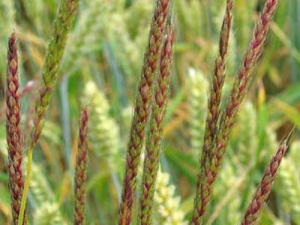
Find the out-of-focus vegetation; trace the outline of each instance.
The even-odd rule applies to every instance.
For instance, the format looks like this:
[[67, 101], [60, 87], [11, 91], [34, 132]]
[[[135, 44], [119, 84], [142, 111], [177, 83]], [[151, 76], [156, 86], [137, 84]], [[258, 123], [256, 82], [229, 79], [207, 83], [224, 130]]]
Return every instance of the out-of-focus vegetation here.
[[[89, 134], [90, 142], [87, 190], [87, 224], [115, 224], [121, 193], [126, 148], [132, 115], [132, 107], [139, 77], [153, 9], [153, 0], [81, 0], [79, 12], [70, 34], [59, 74], [59, 84], [56, 89], [41, 138], [35, 150], [28, 210], [29, 219], [35, 224], [70, 224], [73, 217], [73, 180], [78, 131], [78, 121], [81, 105], [87, 106], [91, 114]], [[300, 23], [300, 0], [281, 1], [262, 56], [255, 73], [248, 99], [244, 103], [217, 181], [214, 187], [212, 201], [208, 208], [206, 224], [238, 224], [271, 157], [276, 150], [280, 141], [293, 125], [300, 129]], [[224, 12], [225, 0], [172, 0], [172, 12], [175, 19], [176, 37], [171, 94], [166, 116], [157, 194], [155, 200], [154, 223], [159, 224], [182, 224], [190, 218], [192, 211], [199, 157], [205, 121], [208, 85], [212, 72], [217, 49], [220, 26]], [[53, 21], [58, 7], [58, 1], [52, 0], [45, 1], [39, 0], [26, 1], [0, 0], [0, 59], [1, 91], [5, 82], [7, 40], [12, 31], [16, 31], [19, 42], [19, 71], [22, 86], [28, 89], [22, 100], [22, 112], [23, 144], [25, 150], [28, 142], [28, 130], [32, 125], [31, 119], [48, 41]], [[283, 162], [272, 193], [262, 213], [259, 224], [300, 224], [300, 149], [299, 138], [297, 135]], [[226, 87], [231, 84], [251, 35], [257, 13], [263, 4], [264, 0], [235, 0], [233, 25], [229, 48], [228, 65], [224, 99], [226, 100]], [[4, 99], [1, 95], [0, 158], [0, 224], [11, 224], [8, 177], [5, 165], [6, 155]], [[170, 211], [179, 218], [168, 218]]]

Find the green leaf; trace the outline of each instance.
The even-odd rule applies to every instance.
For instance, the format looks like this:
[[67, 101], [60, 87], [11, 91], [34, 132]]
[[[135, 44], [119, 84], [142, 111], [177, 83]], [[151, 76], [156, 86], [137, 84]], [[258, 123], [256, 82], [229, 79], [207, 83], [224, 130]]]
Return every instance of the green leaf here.
[[197, 160], [193, 158], [194, 157], [190, 154], [186, 153], [179, 150], [174, 149], [170, 147], [166, 147], [164, 151], [165, 155], [167, 159], [170, 163], [171, 164], [191, 182], [191, 184], [196, 184], [196, 174], [198, 173], [199, 169], [199, 164]]
[[275, 99], [271, 100], [273, 101], [276, 107], [277, 108], [282, 112], [284, 116], [299, 128], [300, 128], [300, 113], [296, 108], [291, 106], [288, 104], [284, 102], [279, 99]]
[[0, 181], [3, 182], [7, 183], [8, 181], [8, 175], [6, 173], [2, 172], [0, 172]]

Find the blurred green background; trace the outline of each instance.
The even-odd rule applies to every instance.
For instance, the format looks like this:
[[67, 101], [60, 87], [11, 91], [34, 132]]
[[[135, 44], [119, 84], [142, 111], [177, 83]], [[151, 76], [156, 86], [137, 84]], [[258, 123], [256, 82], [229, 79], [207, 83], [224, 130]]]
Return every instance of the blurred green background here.
[[[154, 0], [80, 0], [79, 13], [70, 33], [59, 75], [59, 80], [47, 117], [47, 121], [40, 140], [34, 152], [34, 161], [28, 209], [30, 224], [71, 224], [73, 216], [73, 183], [74, 165], [78, 140], [78, 122], [81, 106], [87, 106], [91, 115], [89, 133], [90, 145], [87, 190], [87, 224], [114, 224], [117, 218], [124, 166], [125, 155], [135, 94], [138, 82], [154, 4]], [[219, 178], [214, 185], [213, 198], [208, 210], [205, 224], [225, 225], [238, 224], [272, 155], [276, 151], [278, 144], [289, 132], [294, 124], [299, 131], [300, 122], [300, 0], [279, 1], [279, 6], [266, 43], [264, 52], [256, 69], [249, 94], [239, 115], [221, 170]], [[166, 116], [161, 159], [161, 174], [166, 182], [159, 182], [157, 196], [166, 197], [165, 201], [155, 198], [154, 224], [186, 224], [191, 215], [206, 113], [207, 94], [217, 51], [219, 33], [225, 5], [225, 0], [173, 0], [171, 10], [175, 22], [176, 36], [171, 92]], [[11, 224], [10, 201], [6, 168], [5, 111], [4, 93], [6, 64], [7, 40], [12, 31], [16, 30], [19, 43], [19, 73], [23, 90], [22, 109], [23, 146], [25, 152], [32, 123], [34, 103], [39, 85], [41, 72], [53, 21], [59, 4], [59, 0], [0, 0], [0, 75], [1, 80], [0, 151], [0, 224]], [[271, 195], [263, 210], [259, 224], [300, 224], [300, 140], [297, 130], [294, 140], [281, 167]], [[233, 23], [227, 65], [227, 77], [225, 85], [224, 102], [251, 36], [254, 24], [265, 0], [235, 0]], [[168, 222], [165, 217], [169, 214], [181, 216], [176, 222]]]

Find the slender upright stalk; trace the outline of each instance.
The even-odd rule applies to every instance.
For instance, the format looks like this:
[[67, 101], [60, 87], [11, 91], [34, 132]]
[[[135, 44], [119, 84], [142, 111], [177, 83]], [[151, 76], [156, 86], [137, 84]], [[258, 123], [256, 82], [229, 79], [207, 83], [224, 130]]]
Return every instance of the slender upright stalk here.
[[285, 154], [287, 150], [287, 145], [285, 140], [280, 146], [276, 153], [273, 157], [267, 169], [264, 174], [259, 186], [256, 191], [253, 198], [246, 211], [242, 220], [241, 225], [252, 225], [256, 224], [257, 219], [260, 212], [264, 203], [267, 199], [270, 193], [273, 182], [276, 176], [276, 173]]
[[80, 121], [79, 140], [77, 158], [76, 163], [74, 182], [75, 184], [74, 190], [75, 194], [74, 213], [74, 225], [84, 225], [85, 223], [85, 185], [86, 181], [87, 163], [88, 141], [87, 143], [88, 123], [88, 112], [86, 108], [83, 108], [81, 116]]
[[208, 188], [207, 186], [206, 171], [209, 166], [209, 160], [216, 134], [217, 134], [217, 127], [219, 119], [219, 113], [220, 111], [219, 106], [221, 101], [222, 93], [222, 89], [226, 75], [226, 69], [225, 64], [226, 64], [228, 44], [230, 35], [230, 31], [232, 22], [232, 14], [233, 0], [227, 0], [226, 9], [221, 30], [220, 34], [219, 49], [219, 53], [215, 62], [214, 75], [213, 73], [212, 83], [209, 100], [208, 101], [208, 109], [206, 121], [204, 138], [202, 152], [200, 162], [200, 171], [198, 175], [196, 195], [194, 205], [193, 218], [192, 218], [194, 225], [201, 221], [200, 220], [205, 211], [205, 209], [207, 202], [204, 197], [205, 193]]
[[39, 98], [35, 106], [35, 116], [33, 122], [34, 126], [31, 133], [31, 137], [28, 149], [28, 154], [26, 179], [24, 189], [22, 200], [20, 213], [20, 217], [18, 225], [21, 225], [23, 214], [25, 209], [26, 203], [30, 180], [31, 169], [33, 149], [37, 142], [42, 131], [44, 125], [45, 115], [50, 103], [51, 98], [58, 76], [58, 72], [63, 54], [67, 38], [67, 35], [70, 29], [73, 20], [77, 12], [78, 6], [78, 0], [61, 0], [59, 8], [51, 35], [51, 39], [47, 49], [47, 52], [43, 69], [42, 74], [42, 81]]
[[[13, 224], [17, 224], [19, 215], [23, 189], [24, 187], [24, 178], [23, 174], [22, 167], [23, 154], [21, 144], [20, 111], [20, 95], [19, 88], [18, 65], [17, 42], [15, 33], [12, 33], [9, 39], [8, 44], [8, 51], [7, 58], [8, 62], [7, 71], [6, 103], [6, 130], [8, 149], [8, 164], [9, 180], [9, 184], [11, 199], [11, 206], [12, 210]], [[26, 224], [25, 213], [23, 219], [23, 224]]]
[[143, 177], [142, 184], [140, 202], [140, 210], [139, 214], [140, 224], [145, 225], [150, 225], [152, 220], [151, 216], [152, 214], [153, 196], [154, 198], [155, 184], [159, 165], [160, 145], [162, 134], [162, 128], [167, 103], [167, 99], [170, 85], [171, 75], [170, 71], [172, 62], [172, 49], [174, 41], [174, 25], [167, 26], [167, 36], [164, 42], [164, 45], [162, 49], [160, 61], [160, 69], [155, 91], [150, 122], [150, 127], [149, 134], [146, 141], [146, 153], [144, 161]]
[[125, 175], [124, 176], [122, 198], [119, 217], [119, 225], [130, 225], [132, 213], [132, 208], [134, 200], [134, 195], [136, 188], [136, 180], [138, 168], [140, 160], [141, 151], [144, 139], [145, 128], [148, 120], [153, 90], [153, 82], [155, 78], [155, 74], [159, 59], [159, 56], [162, 44], [169, 4], [169, 0], [157, 0], [151, 25], [147, 49], [144, 58], [144, 63], [142, 69], [140, 82], [139, 82], [135, 105], [134, 115], [131, 128], [127, 150]]

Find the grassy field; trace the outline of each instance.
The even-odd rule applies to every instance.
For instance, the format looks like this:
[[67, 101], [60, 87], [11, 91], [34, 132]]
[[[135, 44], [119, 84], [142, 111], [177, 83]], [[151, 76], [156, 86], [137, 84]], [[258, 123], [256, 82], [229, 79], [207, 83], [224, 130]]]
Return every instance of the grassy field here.
[[[138, 85], [144, 58], [155, 0], [80, 0], [76, 17], [70, 24], [70, 29], [61, 62], [57, 70], [57, 81], [53, 91], [49, 109], [45, 113], [45, 124], [33, 152], [31, 179], [27, 203], [28, 224], [69, 224], [73, 223], [74, 199], [74, 176], [78, 141], [79, 119], [82, 107], [86, 106], [89, 112], [88, 143], [89, 141], [86, 192], [86, 224], [116, 224], [119, 213], [126, 159], [126, 154]], [[280, 1], [259, 61], [254, 71], [249, 91], [239, 111], [219, 173], [213, 187], [211, 200], [206, 209], [204, 224], [222, 225], [239, 224], [248, 205], [271, 159], [281, 142], [295, 125], [295, 130], [290, 147], [280, 166], [277, 177], [269, 197], [263, 207], [257, 224], [264, 225], [300, 225], [300, 135], [300, 0]], [[169, 10], [175, 26], [175, 38], [169, 98], [163, 125], [159, 170], [153, 206], [153, 224], [188, 224], [192, 216], [207, 110], [207, 100], [218, 50], [220, 31], [225, 10], [225, 0], [172, 0]], [[0, 131], [0, 224], [12, 224], [7, 158], [5, 96], [8, 39], [12, 32], [16, 31], [19, 59], [19, 71], [21, 95], [21, 143], [24, 154], [23, 167], [26, 172], [28, 147], [33, 139], [30, 132], [33, 128], [37, 100], [39, 95], [47, 50], [52, 28], [59, 6], [59, 0], [36, 0], [26, 1], [0, 0], [0, 75], [1, 80]], [[234, 0], [231, 33], [228, 46], [227, 72], [221, 104], [221, 110], [225, 107], [238, 70], [243, 64], [243, 56], [252, 37], [252, 31], [266, 0]], [[143, 169], [140, 165], [138, 174], [136, 199], [139, 199]], [[139, 205], [133, 204], [133, 224], [138, 224]], [[151, 133], [148, 125], [145, 132]]]

